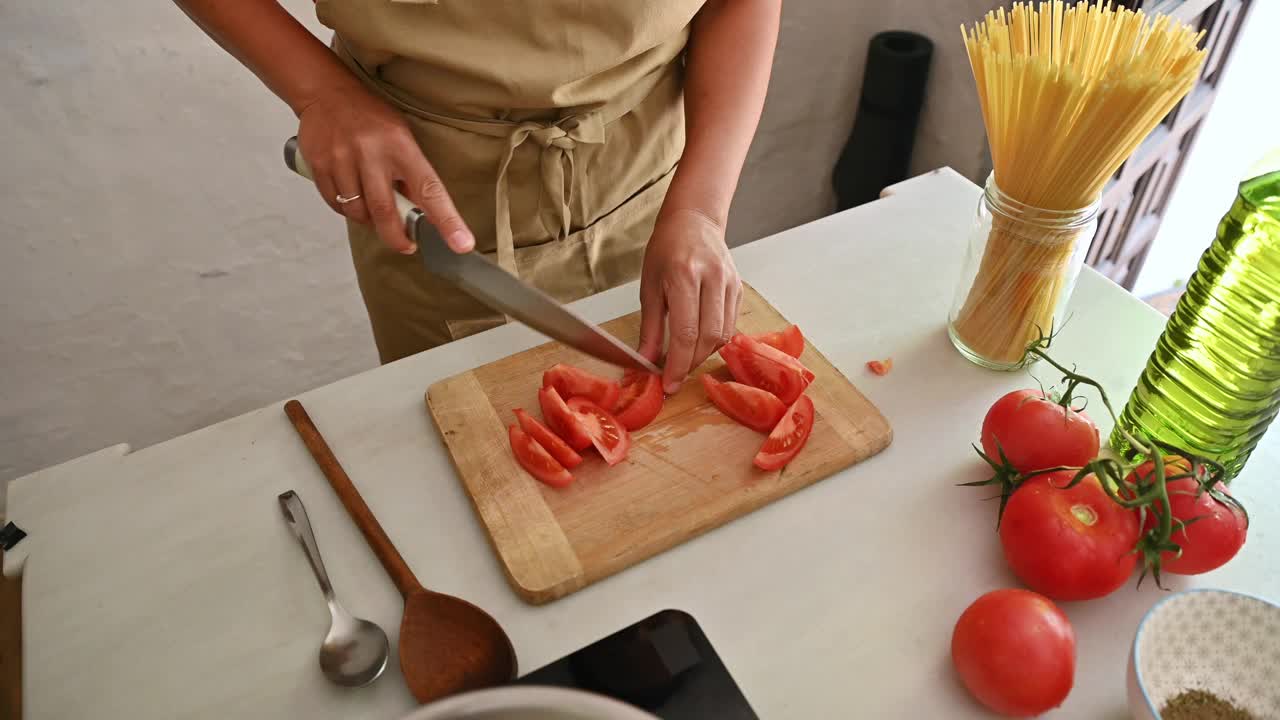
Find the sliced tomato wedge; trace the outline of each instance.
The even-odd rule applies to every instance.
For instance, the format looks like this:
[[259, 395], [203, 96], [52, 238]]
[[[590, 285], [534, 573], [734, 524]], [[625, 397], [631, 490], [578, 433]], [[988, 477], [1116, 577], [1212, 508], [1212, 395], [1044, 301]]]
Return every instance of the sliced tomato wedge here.
[[580, 451], [591, 446], [591, 438], [582, 422], [553, 387], [544, 387], [539, 392], [539, 401], [544, 420], [549, 427], [575, 451]]
[[661, 410], [665, 399], [660, 376], [641, 371], [628, 371], [624, 376], [621, 383], [621, 393], [613, 412], [618, 420], [628, 431], [634, 431], [645, 427], [655, 419]]
[[783, 418], [773, 429], [753, 461], [755, 466], [766, 471], [778, 470], [786, 465], [796, 456], [806, 443], [814, 424], [815, 412], [812, 400], [806, 395], [802, 395], [787, 410]]
[[616, 465], [626, 457], [631, 445], [630, 434], [616, 417], [584, 397], [576, 397], [569, 400], [568, 405], [586, 429], [591, 442], [609, 465]]
[[515, 425], [509, 425], [509, 439], [517, 462], [538, 480], [550, 486], [560, 488], [567, 486], [572, 482], [572, 475], [541, 445], [529, 435]]
[[707, 374], [702, 374], [701, 378], [705, 391], [712, 403], [726, 415], [745, 426], [763, 433], [768, 433], [775, 427], [786, 411], [787, 406], [774, 395], [764, 390], [735, 382], [722, 382]]
[[763, 333], [751, 336], [755, 340], [775, 348], [795, 358], [799, 358], [803, 353], [805, 346], [805, 340], [798, 326], [793, 324], [781, 331]]
[[563, 399], [568, 400], [574, 397], [583, 397], [604, 408], [614, 408], [620, 393], [620, 388], [617, 382], [599, 376], [585, 370], [561, 363], [555, 365], [543, 373], [543, 387], [554, 387]]
[[531, 437], [562, 465], [567, 469], [572, 469], [582, 462], [582, 457], [576, 452], [561, 438], [544, 425], [521, 408], [517, 408], [514, 413], [521, 429]]
[[813, 374], [796, 359], [774, 348], [744, 335], [739, 335], [730, 343], [721, 348], [720, 354], [737, 382], [764, 390], [773, 394], [786, 406], [794, 402], [814, 378]]
[[795, 369], [808, 383], [815, 379], [815, 375], [796, 358], [789, 355], [776, 348], [761, 342], [750, 336], [740, 334], [733, 337], [732, 342], [747, 350], [785, 366]]

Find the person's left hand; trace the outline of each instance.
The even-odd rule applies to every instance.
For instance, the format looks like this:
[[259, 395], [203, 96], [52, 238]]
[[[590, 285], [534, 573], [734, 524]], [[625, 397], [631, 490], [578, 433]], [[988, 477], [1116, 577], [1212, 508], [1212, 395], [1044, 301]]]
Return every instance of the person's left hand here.
[[665, 319], [670, 341], [664, 368], [663, 384], [666, 394], [675, 393], [690, 373], [735, 334], [741, 291], [741, 282], [725, 242], [723, 226], [704, 213], [693, 210], [676, 210], [660, 214], [645, 253], [640, 286], [641, 308], [640, 354], [655, 362], [661, 356]]

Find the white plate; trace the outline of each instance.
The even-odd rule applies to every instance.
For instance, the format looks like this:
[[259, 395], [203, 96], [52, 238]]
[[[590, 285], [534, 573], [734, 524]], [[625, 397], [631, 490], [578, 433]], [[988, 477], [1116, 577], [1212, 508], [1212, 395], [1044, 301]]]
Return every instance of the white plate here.
[[449, 697], [429, 704], [407, 716], [402, 720], [659, 720], [655, 716], [609, 697], [563, 687], [526, 685], [528, 686], [510, 686], [474, 691]]

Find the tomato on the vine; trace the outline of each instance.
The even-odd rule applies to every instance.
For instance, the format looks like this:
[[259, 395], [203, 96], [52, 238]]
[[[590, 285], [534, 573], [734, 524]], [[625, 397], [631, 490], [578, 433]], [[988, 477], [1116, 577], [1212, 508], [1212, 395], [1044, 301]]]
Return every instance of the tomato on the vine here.
[[1036, 593], [1020, 589], [1002, 589], [989, 592], [972, 603], [959, 618], [954, 629], [951, 644], [952, 661], [966, 689], [981, 703], [992, 710], [1005, 715], [1023, 717], [1038, 715], [1061, 705], [1074, 685], [1075, 653], [1075, 633], [1065, 614], [1050, 600]]
[[[1181, 547], [1181, 555], [1168, 551], [1161, 553], [1160, 567], [1162, 572], [1187, 575], [1201, 574], [1222, 566], [1236, 555], [1246, 540], [1248, 521], [1241, 509], [1202, 491], [1196, 479], [1191, 476], [1165, 481], [1172, 517], [1187, 524], [1180, 528], [1175, 524], [1170, 539]], [[1172, 456], [1164, 458], [1165, 478], [1191, 474], [1191, 465], [1184, 457]], [[1128, 482], [1150, 482], [1154, 469], [1154, 462], [1146, 462], [1127, 477]], [[1154, 529], [1160, 518], [1153, 512], [1147, 512], [1143, 532]], [[1213, 489], [1226, 495], [1230, 495], [1224, 483], [1218, 482]], [[1154, 508], [1163, 512], [1163, 504], [1157, 501]]]
[[1039, 390], [1024, 389], [1005, 394], [989, 410], [982, 425], [981, 440], [984, 453], [994, 462], [1000, 462], [1001, 452], [1018, 472], [1024, 473], [1055, 467], [1083, 467], [1097, 456], [1100, 445], [1098, 428], [1083, 411], [1068, 408], [1055, 402]]
[[1006, 561], [1017, 577], [1031, 589], [1059, 601], [1087, 600], [1102, 597], [1121, 587], [1131, 575], [1139, 558], [1135, 550], [1140, 534], [1138, 513], [1111, 500], [1094, 475], [1087, 476], [1074, 487], [1065, 488], [1075, 475], [1070, 471], [1059, 471], [1032, 477], [1021, 484], [1009, 500], [1000, 525], [999, 534]]

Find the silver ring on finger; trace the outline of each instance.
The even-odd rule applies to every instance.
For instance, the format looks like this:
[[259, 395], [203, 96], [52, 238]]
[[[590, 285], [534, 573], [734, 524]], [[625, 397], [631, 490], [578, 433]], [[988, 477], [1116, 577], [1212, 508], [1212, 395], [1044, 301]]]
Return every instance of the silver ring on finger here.
[[341, 205], [344, 205], [356, 201], [363, 196], [359, 193], [349, 196], [345, 196], [339, 193], [335, 196], [335, 201]]

